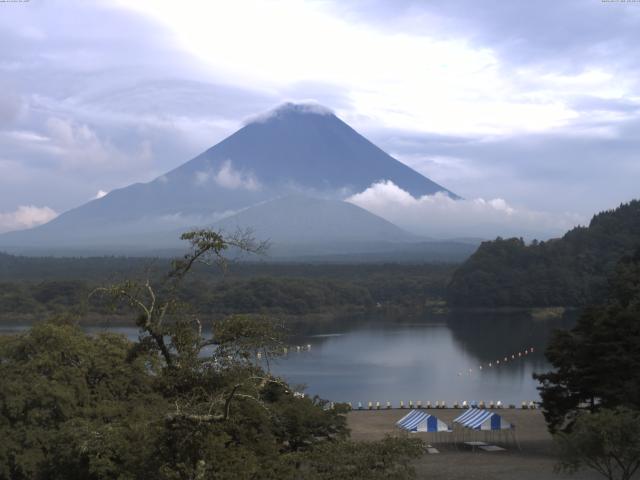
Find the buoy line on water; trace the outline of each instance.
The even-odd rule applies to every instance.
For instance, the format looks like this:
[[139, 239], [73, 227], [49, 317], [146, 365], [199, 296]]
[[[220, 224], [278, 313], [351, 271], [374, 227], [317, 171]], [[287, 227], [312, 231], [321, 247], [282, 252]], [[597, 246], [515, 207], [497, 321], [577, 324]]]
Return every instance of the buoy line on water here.
[[[310, 352], [312, 348], [311, 343], [306, 345], [300, 345], [285, 347], [282, 348], [282, 356], [286, 356], [290, 353], [295, 353]], [[263, 353], [258, 351], [256, 354], [258, 360], [262, 359]]]
[[[508, 363], [510, 361], [515, 361], [523, 358], [534, 352], [534, 347], [529, 347], [529, 348], [510, 355], [507, 355], [502, 358], [478, 366], [476, 371], [481, 371], [487, 368], [497, 368]], [[474, 372], [474, 368], [469, 368], [466, 372], [469, 377]], [[463, 371], [459, 371], [457, 376], [463, 376], [465, 372]]]

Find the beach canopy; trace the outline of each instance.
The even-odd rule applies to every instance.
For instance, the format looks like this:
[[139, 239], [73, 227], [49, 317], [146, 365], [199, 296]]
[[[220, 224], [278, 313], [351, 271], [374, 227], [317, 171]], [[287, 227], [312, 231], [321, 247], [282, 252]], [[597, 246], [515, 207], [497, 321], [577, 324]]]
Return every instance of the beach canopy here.
[[505, 421], [499, 414], [487, 410], [477, 409], [470, 409], [452, 421], [467, 428], [477, 430], [505, 430], [514, 428], [511, 423]]
[[412, 410], [411, 412], [399, 420], [396, 424], [398, 427], [411, 432], [437, 432], [448, 431], [447, 425], [436, 417], [420, 410]]

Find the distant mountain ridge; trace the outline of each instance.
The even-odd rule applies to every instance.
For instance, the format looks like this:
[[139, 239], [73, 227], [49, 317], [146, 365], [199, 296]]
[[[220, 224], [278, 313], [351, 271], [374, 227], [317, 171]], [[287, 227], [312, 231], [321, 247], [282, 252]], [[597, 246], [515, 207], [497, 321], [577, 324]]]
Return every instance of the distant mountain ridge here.
[[359, 134], [327, 109], [314, 105], [288, 103], [255, 119], [239, 130], [193, 159], [148, 183], [137, 183], [111, 192], [105, 196], [68, 211], [46, 224], [32, 229], [0, 235], [0, 246], [59, 246], [109, 244], [118, 238], [118, 243], [136, 243], [144, 248], [146, 242], [166, 243], [167, 237], [181, 227], [211, 225], [222, 218], [274, 199], [293, 194], [336, 200], [342, 200], [367, 188], [376, 181], [389, 180], [416, 197], [441, 192], [458, 199], [455, 194], [396, 160]]
[[289, 195], [262, 203], [214, 223], [213, 228], [229, 232], [248, 228], [252, 230], [256, 238], [278, 242], [286, 242], [304, 244], [320, 244], [328, 242], [412, 242], [424, 240], [418, 236], [409, 233], [389, 222], [353, 204], [337, 200], [312, 198], [300, 195]]

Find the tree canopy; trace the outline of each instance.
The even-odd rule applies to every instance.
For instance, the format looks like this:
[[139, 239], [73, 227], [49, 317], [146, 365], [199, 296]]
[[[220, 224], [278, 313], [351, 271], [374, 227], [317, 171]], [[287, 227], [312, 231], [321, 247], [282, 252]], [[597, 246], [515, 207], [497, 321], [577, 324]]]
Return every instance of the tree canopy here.
[[587, 467], [596, 471], [609, 480], [630, 480], [640, 467], [640, 412], [622, 408], [606, 409], [590, 414], [580, 414], [570, 432], [557, 434], [556, 439], [560, 449], [561, 460], [557, 469], [573, 473], [582, 467]]
[[623, 258], [617, 266], [609, 284], [609, 295], [605, 303], [585, 309], [573, 330], [556, 332], [545, 353], [554, 367], [553, 371], [535, 376], [541, 383], [540, 389], [545, 416], [552, 431], [569, 428], [580, 410], [596, 411], [602, 408], [611, 408], [622, 406], [640, 409], [640, 249], [634, 255]]
[[[336, 317], [380, 311], [379, 305], [386, 309], [420, 312], [429, 301], [440, 300], [444, 297], [446, 284], [453, 270], [451, 265], [414, 265], [392, 264], [371, 265], [293, 264], [232, 263], [225, 276], [216, 269], [197, 264], [185, 279], [177, 286], [176, 297], [203, 317], [222, 316], [233, 314], [262, 314], [311, 318], [319, 315]], [[0, 321], [20, 318], [26, 321], [35, 320], [69, 311], [95, 322], [114, 317], [126, 318], [127, 312], [122, 309], [114, 311], [106, 301], [95, 295], [88, 299], [88, 294], [106, 281], [121, 283], [126, 280], [150, 280], [157, 284], [163, 277], [164, 271], [160, 271], [161, 260], [146, 259], [148, 264], [135, 259], [128, 259], [138, 270], [126, 271], [118, 267], [120, 259], [114, 259], [115, 266], [111, 270], [102, 264], [102, 259], [32, 259], [24, 265], [32, 271], [27, 275], [21, 274], [19, 265], [3, 275], [2, 269], [3, 255], [0, 254]], [[40, 278], [36, 274], [38, 268], [47, 273]], [[53, 262], [56, 268], [48, 269], [49, 262]]]
[[[232, 316], [214, 322], [206, 331], [197, 315], [187, 309], [177, 296], [178, 285], [196, 262], [225, 262], [224, 251], [231, 246], [253, 251], [255, 247], [248, 238], [226, 239], [215, 232], [199, 231], [184, 236], [192, 250], [175, 264], [160, 284], [148, 280], [122, 282], [96, 290], [132, 312], [141, 335], [135, 343], [115, 334], [88, 335], [64, 318], [38, 324], [23, 333], [0, 337], [0, 468], [0, 480], [54, 479], [188, 479], [409, 478], [413, 471], [407, 462], [422, 452], [421, 442], [404, 439], [389, 439], [381, 443], [356, 444], [349, 441], [343, 405], [331, 409], [326, 401], [299, 395], [283, 379], [273, 376], [257, 354], [267, 359], [283, 351], [277, 323], [264, 318]], [[381, 455], [377, 462], [371, 461], [375, 451]]]
[[640, 200], [634, 200], [613, 210], [599, 213], [593, 217], [588, 227], [577, 227], [568, 232], [561, 238], [542, 242], [534, 241], [527, 245], [522, 238], [498, 239], [491, 242], [484, 242], [472, 256], [456, 270], [447, 288], [447, 297], [450, 305], [462, 307], [516, 307], [585, 306], [603, 299], [607, 291], [607, 278], [612, 274], [618, 261], [626, 255], [631, 255], [640, 245]]

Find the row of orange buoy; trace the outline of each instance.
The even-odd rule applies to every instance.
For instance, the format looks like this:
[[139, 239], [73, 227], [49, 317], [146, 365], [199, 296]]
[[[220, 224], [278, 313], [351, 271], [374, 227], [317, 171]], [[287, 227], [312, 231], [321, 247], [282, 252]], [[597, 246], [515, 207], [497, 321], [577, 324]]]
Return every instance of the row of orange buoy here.
[[[282, 351], [283, 355], [287, 355], [291, 352], [299, 353], [304, 352], [310, 352], [312, 347], [310, 343], [305, 346], [306, 345], [298, 345], [290, 347], [283, 347]], [[258, 360], [262, 359], [263, 355], [261, 352], [256, 352], [256, 356]]]
[[305, 345], [297, 345], [294, 347], [290, 347], [292, 348], [285, 347], [283, 348], [283, 352], [285, 355], [289, 353], [291, 351], [298, 353], [306, 351], [311, 351], [312, 346], [310, 344]]
[[[510, 361], [514, 361], [522, 358], [534, 352], [534, 347], [530, 347], [530, 348], [514, 353], [509, 356], [506, 356], [501, 359], [498, 359], [494, 362], [488, 362], [487, 364], [478, 366], [478, 370], [481, 371], [485, 368], [489, 368], [498, 367], [507, 363]], [[470, 375], [472, 374], [474, 370], [473, 368], [469, 368], [467, 374]], [[458, 372], [458, 376], [462, 376], [464, 372]]]

